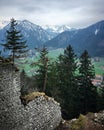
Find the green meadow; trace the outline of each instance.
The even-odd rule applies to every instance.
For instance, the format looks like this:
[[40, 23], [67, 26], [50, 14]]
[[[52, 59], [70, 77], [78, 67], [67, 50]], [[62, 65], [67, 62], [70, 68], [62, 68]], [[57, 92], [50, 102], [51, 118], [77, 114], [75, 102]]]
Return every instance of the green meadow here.
[[[18, 61], [17, 60], [17, 64], [21, 71], [23, 68], [29, 76], [33, 75], [34, 74], [36, 69], [36, 65], [31, 66], [31, 64], [36, 63], [37, 63], [38, 59], [39, 59], [39, 55], [37, 53], [36, 56], [25, 58], [27, 59], [22, 59]], [[100, 75], [104, 74], [104, 57], [98, 57], [96, 58], [92, 58], [92, 62], [94, 66], [95, 70], [96, 75], [97, 74], [101, 74]], [[49, 51], [49, 54], [48, 55], [51, 60], [57, 59], [57, 57], [61, 54], [63, 54], [64, 50], [62, 49], [56, 49], [58, 50], [53, 50]]]
[[96, 61], [98, 62], [94, 61], [93, 63], [95, 68], [95, 72], [96, 74], [100, 74], [100, 75], [104, 74], [104, 58], [100, 58], [100, 61]]

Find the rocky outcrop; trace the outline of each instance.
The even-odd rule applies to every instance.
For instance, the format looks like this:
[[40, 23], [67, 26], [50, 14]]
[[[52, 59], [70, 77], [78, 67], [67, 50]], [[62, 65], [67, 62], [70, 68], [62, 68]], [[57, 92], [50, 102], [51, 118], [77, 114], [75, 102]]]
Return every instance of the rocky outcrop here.
[[5, 66], [0, 66], [0, 130], [54, 130], [59, 124], [61, 120], [61, 113], [59, 104], [51, 98], [47, 97], [47, 98], [43, 95], [38, 96], [33, 100], [28, 102], [27, 105], [23, 105], [21, 102], [20, 97], [20, 85], [21, 83], [20, 78], [20, 74], [18, 70], [17, 72], [17, 69], [11, 65], [3, 65]]

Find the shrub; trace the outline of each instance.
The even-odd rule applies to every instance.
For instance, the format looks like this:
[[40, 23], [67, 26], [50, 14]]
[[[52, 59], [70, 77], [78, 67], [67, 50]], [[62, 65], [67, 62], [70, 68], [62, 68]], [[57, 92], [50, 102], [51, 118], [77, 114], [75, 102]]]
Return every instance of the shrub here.
[[83, 130], [86, 123], [86, 117], [84, 115], [80, 115], [79, 118], [72, 122], [70, 129], [71, 130]]

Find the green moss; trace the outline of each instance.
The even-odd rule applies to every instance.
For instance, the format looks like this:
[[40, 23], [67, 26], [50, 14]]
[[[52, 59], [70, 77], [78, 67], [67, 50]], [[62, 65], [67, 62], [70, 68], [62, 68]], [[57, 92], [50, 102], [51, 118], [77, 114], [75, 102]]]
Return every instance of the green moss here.
[[94, 117], [94, 113], [90, 112], [88, 112], [86, 116], [88, 119], [93, 119]]
[[29, 94], [22, 97], [23, 96], [20, 97], [23, 104], [25, 105], [29, 104], [27, 103], [29, 102], [40, 96], [43, 96], [47, 98], [44, 92], [33, 92]]
[[78, 119], [76, 121], [72, 122], [70, 129], [71, 130], [83, 130], [86, 122], [86, 117], [82, 115], [80, 115]]

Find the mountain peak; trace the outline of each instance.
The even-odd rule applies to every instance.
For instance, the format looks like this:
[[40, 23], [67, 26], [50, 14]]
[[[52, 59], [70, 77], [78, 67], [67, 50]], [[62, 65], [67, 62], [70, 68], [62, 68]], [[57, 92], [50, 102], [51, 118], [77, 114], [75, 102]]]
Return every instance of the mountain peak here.
[[73, 29], [74, 28], [72, 28], [68, 25], [45, 25], [41, 27], [47, 31], [49, 31], [55, 33], [61, 33], [65, 31], [69, 31]]
[[31, 30], [37, 30], [40, 29], [38, 30], [42, 29], [41, 26], [35, 24], [27, 20], [24, 20], [20, 21], [20, 20], [16, 22], [18, 22], [18, 26], [19, 25], [26, 29]]

